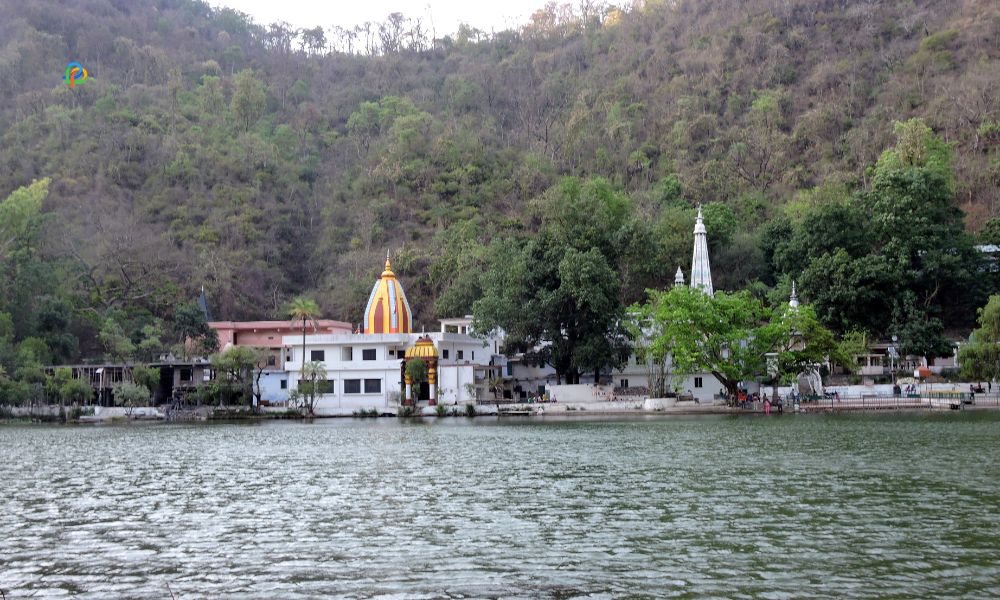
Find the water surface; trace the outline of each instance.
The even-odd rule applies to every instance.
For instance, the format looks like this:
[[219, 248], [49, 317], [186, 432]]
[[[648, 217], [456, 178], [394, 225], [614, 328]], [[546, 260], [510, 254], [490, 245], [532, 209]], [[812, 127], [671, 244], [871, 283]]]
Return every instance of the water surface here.
[[0, 456], [4, 460], [0, 504], [0, 587], [9, 599], [69, 595], [82, 598], [247, 598], [381, 597], [404, 598], [610, 598], [614, 597], [753, 598], [1000, 598], [1000, 412], [836, 416], [712, 417], [607, 420], [551, 419], [330, 420], [313, 423], [0, 427]]

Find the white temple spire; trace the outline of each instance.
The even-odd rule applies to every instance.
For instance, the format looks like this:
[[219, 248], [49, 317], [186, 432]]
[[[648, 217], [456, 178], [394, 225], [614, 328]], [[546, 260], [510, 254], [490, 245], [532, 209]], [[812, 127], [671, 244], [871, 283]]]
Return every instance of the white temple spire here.
[[675, 279], [674, 281], [675, 285], [682, 286], [685, 284], [684, 276], [682, 269], [679, 265], [675, 275]]
[[707, 242], [707, 231], [704, 224], [701, 206], [699, 205], [694, 232], [695, 236], [691, 272], [691, 278], [690, 287], [698, 288], [710, 295], [714, 295]]
[[796, 291], [795, 281], [793, 279], [792, 283], [791, 294], [789, 302], [789, 306], [793, 308], [799, 307], [799, 302]]

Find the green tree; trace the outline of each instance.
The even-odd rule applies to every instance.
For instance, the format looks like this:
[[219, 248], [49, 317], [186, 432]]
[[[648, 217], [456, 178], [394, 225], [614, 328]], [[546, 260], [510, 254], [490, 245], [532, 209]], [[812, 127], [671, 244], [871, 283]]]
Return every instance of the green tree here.
[[303, 365], [302, 378], [299, 386], [304, 387], [301, 398], [307, 415], [312, 417], [315, 413], [315, 408], [318, 395], [328, 390], [326, 380], [327, 376], [325, 365], [321, 362], [312, 361]]
[[59, 396], [62, 402], [70, 404], [85, 404], [94, 398], [94, 389], [85, 381], [76, 378], [72, 378], [61, 385], [59, 389]]
[[135, 351], [135, 346], [118, 321], [111, 317], [109, 317], [104, 320], [99, 334], [99, 338], [106, 351], [109, 361], [120, 363], [125, 363], [130, 360], [134, 359]]
[[740, 382], [750, 381], [766, 372], [766, 353], [773, 349], [784, 332], [771, 322], [772, 312], [759, 300], [747, 292], [729, 294], [720, 291], [711, 296], [686, 286], [678, 286], [664, 292], [651, 291], [648, 312], [652, 328], [650, 336], [652, 347], [662, 354], [670, 354], [675, 375], [686, 375], [702, 371], [712, 373], [726, 389], [730, 398], [736, 398]]
[[132, 367], [132, 377], [135, 383], [148, 389], [152, 394], [159, 387], [160, 379], [160, 370], [156, 368], [138, 364]]
[[959, 352], [959, 360], [963, 377], [975, 380], [997, 380], [1000, 376], [1000, 295], [991, 295], [986, 305], [978, 310], [978, 322], [980, 327], [973, 331], [968, 344], [962, 346]]
[[236, 74], [234, 81], [234, 89], [231, 101], [231, 109], [239, 128], [247, 132], [264, 114], [266, 107], [266, 88], [252, 69], [245, 69]]
[[285, 311], [292, 322], [293, 326], [297, 324], [301, 325], [302, 337], [302, 368], [305, 369], [306, 363], [306, 331], [307, 325], [312, 325], [314, 332], [318, 326], [317, 318], [321, 315], [319, 307], [315, 301], [305, 296], [298, 296], [289, 302]]
[[251, 402], [254, 395], [254, 373], [259, 357], [256, 349], [244, 346], [233, 346], [220, 353], [211, 356], [212, 368], [216, 375], [216, 381], [220, 387], [225, 404], [232, 404], [235, 397], [242, 404]]
[[177, 306], [174, 311], [173, 330], [182, 353], [186, 359], [193, 352], [200, 355], [207, 355], [217, 351], [219, 343], [217, 332], [208, 325], [203, 311], [193, 302], [188, 302]]
[[622, 294], [627, 263], [634, 262], [631, 231], [635, 231], [629, 200], [601, 179], [580, 180], [567, 177], [534, 203], [534, 209], [544, 226], [534, 239], [506, 240], [495, 244], [482, 280], [483, 297], [475, 303], [476, 329], [482, 331], [505, 330], [507, 351], [530, 351], [544, 347], [559, 380], [578, 384], [581, 372], [593, 371], [598, 379], [601, 369], [623, 365], [629, 353], [627, 333], [622, 322], [623, 313]]
[[145, 325], [141, 328], [139, 341], [136, 345], [136, 353], [142, 360], [149, 361], [155, 360], [158, 354], [164, 349], [162, 324], [158, 321]]
[[131, 408], [139, 406], [147, 406], [151, 398], [151, 392], [144, 386], [128, 382], [122, 382], [117, 384], [113, 388], [113, 395], [114, 401], [117, 406], [122, 406]]
[[29, 186], [19, 188], [10, 194], [0, 205], [0, 261], [4, 261], [19, 254], [34, 252], [41, 230], [40, 215], [43, 201], [47, 197], [50, 180], [48, 178], [35, 181]]
[[786, 306], [776, 311], [773, 320], [775, 345], [772, 350], [776, 355], [776, 363], [768, 367], [774, 369], [778, 381], [787, 381], [801, 373], [815, 369], [828, 361], [852, 370], [854, 363], [854, 354], [844, 352], [845, 347], [838, 343], [832, 331], [822, 325], [811, 306]]
[[418, 384], [427, 380], [428, 372], [428, 364], [422, 359], [417, 358], [406, 362], [405, 372], [413, 384]]

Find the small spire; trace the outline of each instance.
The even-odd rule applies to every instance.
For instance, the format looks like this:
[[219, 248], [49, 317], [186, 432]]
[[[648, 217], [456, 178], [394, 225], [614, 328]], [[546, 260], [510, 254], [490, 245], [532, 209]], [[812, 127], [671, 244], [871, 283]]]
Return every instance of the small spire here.
[[799, 301], [797, 297], [795, 281], [793, 279], [792, 283], [790, 300], [789, 301], [789, 306], [796, 309], [799, 305]]
[[703, 220], [702, 205], [699, 203], [694, 234], [703, 234], [707, 233]]
[[682, 268], [678, 266], [675, 276], [674, 284], [682, 286], [685, 284]]
[[387, 247], [386, 254], [385, 264], [385, 268], [386, 272], [391, 270], [390, 256], [390, 252], [388, 248]]

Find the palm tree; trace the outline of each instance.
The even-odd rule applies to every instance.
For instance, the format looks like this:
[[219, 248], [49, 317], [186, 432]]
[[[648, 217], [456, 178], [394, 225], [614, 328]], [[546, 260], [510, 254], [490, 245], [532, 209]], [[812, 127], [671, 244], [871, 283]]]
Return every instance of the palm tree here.
[[[323, 363], [314, 361], [304, 365], [303, 369], [302, 380], [308, 382], [307, 386], [308, 394], [303, 396], [303, 400], [308, 416], [313, 416], [320, 381], [326, 382], [327, 374]], [[324, 390], [328, 392], [333, 390]]]
[[306, 363], [305, 348], [307, 324], [311, 323], [315, 332], [318, 326], [316, 318], [320, 315], [320, 309], [315, 301], [305, 296], [298, 296], [291, 301], [287, 306], [286, 311], [291, 320], [293, 326], [301, 321], [302, 335], [302, 361], [303, 377]]

